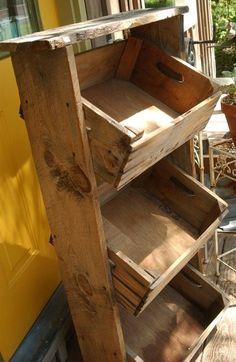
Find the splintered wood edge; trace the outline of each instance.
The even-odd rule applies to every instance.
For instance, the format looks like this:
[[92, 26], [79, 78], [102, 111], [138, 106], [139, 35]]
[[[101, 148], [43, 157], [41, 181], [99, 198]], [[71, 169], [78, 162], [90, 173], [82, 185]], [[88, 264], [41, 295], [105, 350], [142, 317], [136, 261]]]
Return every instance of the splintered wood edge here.
[[189, 11], [188, 6], [182, 6], [178, 7], [172, 7], [159, 10], [155, 9], [147, 9], [137, 10], [106, 16], [88, 21], [69, 25], [56, 28], [4, 41], [0, 43], [0, 50], [14, 52], [19, 49], [33, 46], [38, 49], [50, 49], [52, 50], [74, 44], [87, 39], [93, 39], [97, 37], [109, 34], [131, 28], [166, 19], [175, 16], [183, 14]]

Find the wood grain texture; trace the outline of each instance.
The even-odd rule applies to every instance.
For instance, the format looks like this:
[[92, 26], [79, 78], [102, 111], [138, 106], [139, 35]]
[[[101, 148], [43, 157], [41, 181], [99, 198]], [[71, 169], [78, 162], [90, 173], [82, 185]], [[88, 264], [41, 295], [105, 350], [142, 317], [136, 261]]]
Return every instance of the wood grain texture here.
[[[38, 52], [30, 50], [18, 52], [13, 56], [13, 62], [21, 99], [22, 105], [35, 163], [45, 203], [53, 240], [58, 257], [64, 283], [73, 319], [83, 356], [85, 361], [125, 361], [125, 352], [118, 311], [114, 301], [110, 281], [105, 241], [100, 211], [96, 195], [96, 187], [91, 160], [86, 129], [83, 117], [79, 86], [72, 47], [51, 51]], [[93, 339], [93, 348], [90, 347]]]
[[[99, 74], [100, 62], [93, 60], [93, 52], [88, 52], [84, 60], [89, 64], [86, 71], [80, 73], [86, 84], [82, 93], [83, 97], [122, 127], [126, 134], [128, 130], [132, 139], [125, 155], [120, 155], [117, 146], [114, 142], [112, 148], [117, 150], [109, 155], [106, 144], [110, 134], [99, 133], [101, 119], [94, 119], [94, 132], [91, 124], [91, 145], [96, 172], [107, 181], [119, 189], [143, 172], [159, 160], [169, 154], [182, 145], [202, 129], [206, 124], [220, 95], [209, 79], [180, 61], [171, 57], [156, 47], [145, 42], [142, 44], [131, 37], [124, 49], [125, 42], [112, 46], [113, 51], [118, 55], [121, 63], [117, 62], [108, 46], [94, 53], [104, 61], [104, 66], [108, 65], [108, 72], [104, 72], [100, 79], [94, 74]], [[109, 77], [116, 72], [116, 66], [118, 70], [117, 75], [121, 69], [126, 80], [131, 76], [131, 82]], [[138, 44], [134, 58], [130, 60], [130, 51]], [[78, 64], [78, 72], [84, 68]], [[83, 62], [83, 55], [79, 59]], [[94, 85], [88, 87], [89, 82]], [[92, 75], [89, 80], [88, 73]], [[112, 164], [116, 164], [115, 169]]]
[[142, 40], [136, 38], [130, 37], [132, 38], [129, 38], [126, 44], [126, 46], [121, 58], [118, 69], [117, 68], [116, 78], [123, 80], [129, 80], [131, 76], [134, 69], [137, 58], [142, 45]]
[[94, 163], [94, 170], [98, 175], [102, 175], [105, 180], [113, 184], [114, 180], [122, 167], [125, 159], [127, 159], [130, 152], [130, 144], [134, 138], [136, 140], [136, 134], [121, 126], [116, 121], [99, 109], [86, 99], [83, 99], [83, 108], [86, 119], [86, 124], [89, 130], [90, 147]]
[[183, 15], [178, 15], [173, 17], [159, 21], [154, 23], [148, 24], [131, 29], [131, 35], [139, 38], [153, 43], [163, 49], [171, 55], [176, 56], [183, 59], [184, 45], [184, 40], [183, 33], [184, 35], [183, 22]]
[[220, 93], [218, 93], [197, 105], [188, 112], [176, 118], [169, 124], [166, 125], [147, 134], [142, 139], [138, 140], [132, 144], [132, 150], [131, 155], [124, 166], [122, 174], [118, 184], [120, 188], [143, 172], [149, 167], [153, 165], [161, 159], [172, 152], [191, 138], [195, 134], [205, 127], [219, 97]]
[[235, 337], [236, 325], [236, 306], [232, 304], [226, 311], [219, 322], [213, 334], [211, 334], [204, 344], [204, 348], [202, 352], [198, 357], [198, 358], [193, 359], [197, 362], [219, 361], [220, 362], [234, 362], [236, 359], [236, 341]]
[[158, 48], [151, 45], [146, 42], [143, 42], [143, 46], [139, 53], [134, 72], [133, 71], [131, 81], [139, 87], [154, 97], [158, 99], [167, 105], [175, 111], [179, 113], [183, 113], [189, 110], [194, 106], [213, 94], [213, 87], [209, 79], [192, 67], [181, 61], [169, 56], [169, 55]]
[[[188, 140], [206, 125], [220, 94], [217, 93], [201, 103], [185, 114], [178, 117], [177, 113], [157, 99], [152, 97], [132, 83], [115, 79], [112, 79], [107, 81], [93, 86], [86, 89], [82, 92], [83, 97], [125, 128], [138, 136], [138, 140], [132, 139], [130, 154], [125, 160], [116, 178], [111, 169], [107, 169], [113, 177], [114, 185], [120, 188], [152, 165]], [[99, 138], [102, 142], [102, 135], [93, 133], [94, 139]], [[96, 161], [96, 152], [93, 157]], [[105, 172], [104, 175], [100, 174], [106, 179]], [[106, 180], [111, 183], [111, 179]], [[101, 127], [97, 124], [96, 128]], [[100, 148], [102, 151], [102, 144]], [[105, 144], [107, 137], [104, 141]]]
[[[208, 316], [207, 312], [204, 308], [198, 307], [187, 298], [186, 298], [171, 287], [167, 286], [153, 303], [136, 319], [122, 310], [121, 317], [123, 325], [125, 340], [128, 346], [145, 362], [160, 361], [166, 362], [167, 361], [173, 362], [185, 360], [190, 352], [201, 346], [196, 346], [198, 339], [206, 339], [207, 335], [204, 335], [204, 330], [207, 324], [210, 328], [208, 330], [208, 334], [214, 325], [214, 321], [221, 309], [216, 310], [206, 324]], [[188, 282], [186, 282], [184, 287], [188, 288]]]
[[119, 65], [120, 59], [126, 45], [125, 41], [121, 41], [111, 45], [95, 49], [79, 54], [75, 56], [80, 86], [81, 91], [82, 90], [92, 86], [103, 82], [115, 77], [116, 72]]
[[[112, 271], [114, 280], [118, 279], [122, 284], [115, 283], [116, 293], [118, 293], [120, 302], [126, 309], [126, 304], [131, 303], [133, 312], [136, 315], [142, 312], [169, 282], [184, 266], [212, 234], [221, 221], [221, 215], [226, 208], [226, 204], [195, 180], [168, 162], [163, 160], [150, 170], [135, 181], [133, 186], [128, 187], [119, 192], [115, 197], [102, 206], [102, 213], [104, 217], [104, 226], [110, 258], [114, 264]], [[213, 208], [218, 211], [214, 214], [215, 220], [205, 228], [201, 226], [208, 220]]]
[[116, 32], [161, 20], [170, 17], [182, 14], [188, 11], [188, 6], [183, 6], [181, 7], [177, 7], [158, 9], [149, 9], [135, 10], [131, 12], [122, 13], [114, 15], [110, 15], [100, 18], [84, 22], [69, 25], [54, 29], [48, 30], [9, 40], [0, 43], [0, 50], [14, 52], [19, 48], [24, 47], [28, 47], [32, 45], [40, 49], [55, 49], [67, 46], [68, 45], [76, 43], [82, 40], [91, 39]]

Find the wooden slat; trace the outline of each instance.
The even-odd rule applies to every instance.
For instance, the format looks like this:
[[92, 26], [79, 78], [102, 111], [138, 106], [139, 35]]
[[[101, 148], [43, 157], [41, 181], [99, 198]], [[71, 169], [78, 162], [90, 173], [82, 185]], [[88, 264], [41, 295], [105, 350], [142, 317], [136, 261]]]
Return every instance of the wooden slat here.
[[196, 362], [211, 361], [225, 361], [231, 362], [235, 361], [236, 357], [236, 342], [235, 338], [236, 318], [236, 305], [231, 305], [233, 306], [228, 307], [222, 315], [222, 317], [216, 327], [215, 333], [210, 335], [207, 339], [204, 350], [197, 360], [195, 359]]
[[[180, 292], [177, 292], [168, 285], [159, 296], [139, 318], [134, 319], [126, 313], [122, 311], [122, 319], [125, 338], [127, 345], [140, 357], [145, 361], [157, 361], [163, 362], [168, 361], [173, 362], [178, 361], [193, 362], [197, 357], [197, 353], [208, 336], [212, 336], [211, 332], [223, 319], [229, 308], [224, 308], [224, 304], [221, 301], [216, 309], [210, 307], [206, 309], [204, 305], [202, 306], [201, 298], [208, 299], [206, 293], [210, 293], [210, 298], [213, 306], [220, 296], [220, 293], [200, 275], [195, 270], [191, 269], [192, 275], [197, 276], [197, 281], [203, 285], [203, 291], [199, 294], [193, 291], [193, 286], [188, 292], [189, 281], [183, 280], [183, 284]], [[196, 296], [192, 298], [191, 291]]]
[[108, 246], [108, 254], [110, 258], [114, 263], [114, 265], [121, 269], [125, 271], [130, 275], [142, 286], [146, 289], [153, 283], [154, 276], [152, 276], [146, 272], [136, 264], [135, 264], [131, 258], [129, 258], [120, 250], [119, 246], [123, 242], [131, 243], [133, 242], [114, 225], [110, 222], [107, 218], [103, 217], [104, 228]]
[[[120, 10], [120, 5], [119, 0], [106, 0], [106, 3], [108, 14], [115, 14], [120, 13], [121, 9]], [[113, 40], [123, 39], [124, 37], [124, 35], [122, 31], [118, 32], [117, 32], [112, 35]]]
[[[219, 92], [201, 103], [188, 112], [183, 116], [179, 116], [170, 126], [161, 130], [157, 130], [155, 135], [154, 133], [145, 136], [145, 140], [143, 139], [139, 140], [132, 145], [132, 152], [130, 157], [123, 170], [120, 180], [117, 180], [118, 189], [127, 184], [132, 179], [133, 179], [143, 172], [149, 167], [170, 153], [192, 137], [193, 134], [196, 134], [205, 127], [219, 97], [220, 93]], [[158, 146], [158, 153], [157, 150], [157, 144]]]
[[213, 87], [209, 79], [193, 68], [185, 63], [170, 56], [156, 47], [154, 47], [145, 42], [144, 42], [138, 58], [136, 64], [131, 80], [135, 84], [154, 97], [166, 104], [176, 112], [183, 113], [189, 110], [194, 106], [208, 97], [213, 94]]
[[[114, 264], [114, 269], [113, 274], [116, 275], [123, 273], [124, 279], [129, 276], [133, 278], [135, 284], [132, 288], [137, 290], [135, 290], [137, 294], [142, 294], [144, 295], [147, 290], [151, 285], [155, 279], [155, 274], [148, 273], [131, 259], [126, 256], [122, 251], [113, 251], [112, 248], [115, 248], [115, 243], [114, 239], [110, 239], [112, 240], [108, 240], [108, 254], [110, 258]], [[128, 239], [120, 230], [116, 231], [119, 232], [119, 237], [122, 236], [126, 237]], [[112, 246], [109, 247], [109, 243], [111, 245], [112, 242]], [[105, 232], [107, 229], [107, 225], [106, 227]], [[138, 288], [140, 289], [135, 289]]]
[[[197, 229], [199, 233], [204, 232], [211, 223], [209, 223], [209, 217], [214, 216], [211, 220], [212, 223], [226, 208], [228, 204], [214, 194], [207, 188], [203, 186], [200, 182], [194, 179], [176, 167], [173, 167], [170, 163], [165, 160], [161, 160], [153, 169], [152, 177], [150, 177], [150, 181], [146, 187], [161, 200], [163, 199], [168, 206]], [[191, 203], [191, 208], [185, 207]]]
[[141, 300], [141, 298], [137, 295], [123, 283], [117, 278], [115, 277], [113, 277], [113, 284], [116, 290], [119, 291], [120, 294], [127, 299], [127, 301], [131, 303], [132, 305], [137, 306], [140, 304]]
[[204, 329], [204, 313], [187, 299], [183, 298], [181, 294], [177, 293], [175, 290], [168, 286], [150, 306], [138, 318], [128, 315], [125, 311], [121, 311], [121, 316], [126, 344], [141, 358], [146, 362], [152, 361], [165, 362], [170, 362], [183, 361], [188, 354], [192, 345], [200, 336]]
[[27, 47], [34, 43], [34, 46], [43, 49], [55, 49], [79, 42], [80, 40], [93, 39], [100, 36], [131, 28], [165, 19], [165, 18], [182, 14], [188, 11], [188, 7], [183, 6], [181, 7], [177, 7], [167, 8], [159, 10], [155, 9], [149, 9], [137, 10], [130, 12], [106, 16], [105, 17], [66, 26], [41, 32], [35, 33], [30, 35], [9, 40], [0, 43], [0, 50], [13, 52], [17, 50], [18, 47]]
[[[208, 0], [200, 0], [196, 1], [198, 17], [198, 24], [199, 40], [211, 40], [213, 37], [213, 25], [212, 18], [211, 5]], [[215, 78], [216, 69], [215, 64], [214, 48], [209, 46], [208, 44], [200, 44], [201, 61], [202, 69], [203, 73], [212, 77]]]
[[110, 117], [96, 107], [90, 102], [83, 98], [83, 107], [86, 120], [86, 124], [89, 129], [90, 146], [94, 163], [95, 172], [103, 176], [104, 179], [112, 184], [114, 181], [122, 166], [124, 161], [128, 156], [130, 152], [130, 144], [132, 140], [137, 138], [135, 133], [127, 130], [126, 128], [121, 126]]
[[183, 26], [183, 18], [182, 14], [177, 16], [166, 19], [153, 23], [141, 26], [131, 29], [131, 35], [141, 39], [146, 40], [153, 43], [163, 49], [170, 54], [179, 58], [183, 58], [184, 46], [184, 41], [183, 35], [184, 31]]
[[[226, 306], [223, 300], [222, 291], [207, 279], [204, 276], [188, 264], [185, 268], [183, 268], [179, 274], [173, 278], [170, 284], [172, 286], [186, 298], [187, 298], [200, 307], [205, 309], [208, 313], [210, 318], [211, 313], [217, 314]], [[219, 301], [216, 306], [215, 303], [216, 301]]]
[[118, 69], [117, 68], [116, 78], [123, 80], [129, 80], [131, 76], [134, 69], [137, 58], [142, 45], [142, 40], [135, 38], [132, 37], [128, 39], [126, 46], [121, 58]]
[[108, 46], [103, 47], [79, 54], [75, 56], [80, 86], [80, 89], [83, 90], [87, 88], [103, 82], [115, 77], [116, 72], [119, 65], [120, 59], [125, 47], [126, 43], [121, 41]]
[[[135, 182], [134, 187], [128, 188], [117, 194], [115, 198], [103, 206], [102, 212], [106, 219], [105, 227], [110, 259], [118, 266], [113, 269], [113, 275], [118, 278], [132, 290], [141, 297], [143, 292], [142, 304], [137, 305], [136, 315], [141, 313], [161, 291], [166, 285], [184, 266], [194, 255], [204, 242], [210, 238], [221, 221], [221, 215], [226, 208], [226, 204], [198, 182], [166, 161], [162, 161], [153, 169], [153, 173], [148, 172]], [[145, 283], [142, 279], [141, 267], [145, 272], [153, 275], [152, 284], [146, 284], [146, 289], [139, 287]], [[213, 208], [217, 211], [213, 213], [215, 218], [210, 225], [203, 227]], [[123, 293], [129, 300], [129, 293], [125, 294], [123, 289]]]
[[105, 180], [111, 184], [114, 184], [116, 179], [122, 169], [124, 164], [128, 158], [131, 150], [130, 144], [143, 136], [143, 130], [136, 127], [132, 127], [131, 121], [122, 125], [117, 122], [84, 98], [82, 98], [83, 102], [83, 108], [87, 127], [89, 134], [90, 144], [95, 172]]
[[[96, 188], [83, 114], [76, 68], [74, 58], [72, 46], [54, 51], [38, 52], [31, 49], [15, 53], [13, 57], [13, 63], [21, 98], [21, 102], [35, 162], [51, 228], [53, 241], [58, 257], [64, 283], [76, 331], [80, 341], [80, 347], [85, 360], [90, 361], [125, 361], [125, 351], [117, 308], [114, 302], [110, 282], [105, 241], [101, 216], [96, 196]], [[91, 339], [94, 343], [91, 349]]]
[[[107, 12], [105, 13], [106, 10], [102, 1], [95, 1], [94, 3], [94, 0], [84, 0], [85, 6], [86, 6], [87, 18], [89, 20], [102, 17], [102, 16], [107, 15]], [[92, 42], [93, 47], [99, 47], [105, 45], [107, 42], [106, 36], [102, 35], [104, 36], [97, 37], [99, 38], [92, 39], [91, 44]]]
[[140, 9], [141, 7], [140, 0], [133, 0], [133, 8], [136, 9]]
[[124, 12], [131, 10], [129, 9], [129, 5], [128, 0], [119, 0], [120, 4], [121, 11]]

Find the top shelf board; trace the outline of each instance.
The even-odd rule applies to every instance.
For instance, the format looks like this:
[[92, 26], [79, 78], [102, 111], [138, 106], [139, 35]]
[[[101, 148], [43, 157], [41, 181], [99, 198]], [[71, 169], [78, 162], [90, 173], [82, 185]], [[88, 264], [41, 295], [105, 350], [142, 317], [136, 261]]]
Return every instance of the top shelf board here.
[[181, 15], [189, 11], [188, 6], [182, 6], [178, 7], [171, 7], [158, 9], [147, 9], [137, 10], [110, 15], [87, 21], [60, 27], [57, 28], [31, 34], [21, 37], [15, 38], [0, 42], [0, 50], [14, 52], [23, 47], [37, 46], [40, 49], [50, 49], [52, 50], [74, 44], [87, 39], [91, 39], [116, 32], [140, 26], [169, 18], [174, 16]]

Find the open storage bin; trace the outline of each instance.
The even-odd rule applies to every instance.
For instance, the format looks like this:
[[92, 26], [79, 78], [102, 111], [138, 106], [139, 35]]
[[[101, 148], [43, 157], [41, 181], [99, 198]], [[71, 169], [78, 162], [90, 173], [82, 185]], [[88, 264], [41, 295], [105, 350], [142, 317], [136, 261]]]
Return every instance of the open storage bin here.
[[84, 112], [90, 136], [90, 142], [95, 171], [105, 180], [119, 189], [159, 160], [180, 146], [191, 138], [205, 126], [213, 110], [219, 95], [211, 81], [205, 76], [182, 61], [170, 56], [154, 45], [145, 41], [130, 37], [128, 41], [123, 41], [101, 48], [86, 52], [77, 56], [76, 61], [80, 85], [82, 91]]
[[206, 280], [204, 277], [191, 266], [186, 266], [172, 281], [160, 294], [152, 304], [146, 309], [142, 315], [136, 318], [121, 309], [121, 317], [125, 341], [128, 351], [133, 351], [129, 361], [159, 362], [196, 361], [195, 357], [198, 350], [202, 344], [221, 318], [225, 310], [225, 304], [220, 291]]
[[112, 272], [114, 285], [116, 290], [117, 299], [131, 314], [138, 315], [145, 308], [194, 255], [201, 246], [213, 233], [219, 224], [226, 209], [227, 204], [197, 181], [166, 160], [161, 160], [152, 168], [138, 178], [129, 186], [118, 192], [116, 196], [102, 207], [102, 213], [104, 220], [104, 226], [108, 247], [109, 257], [113, 264]]

